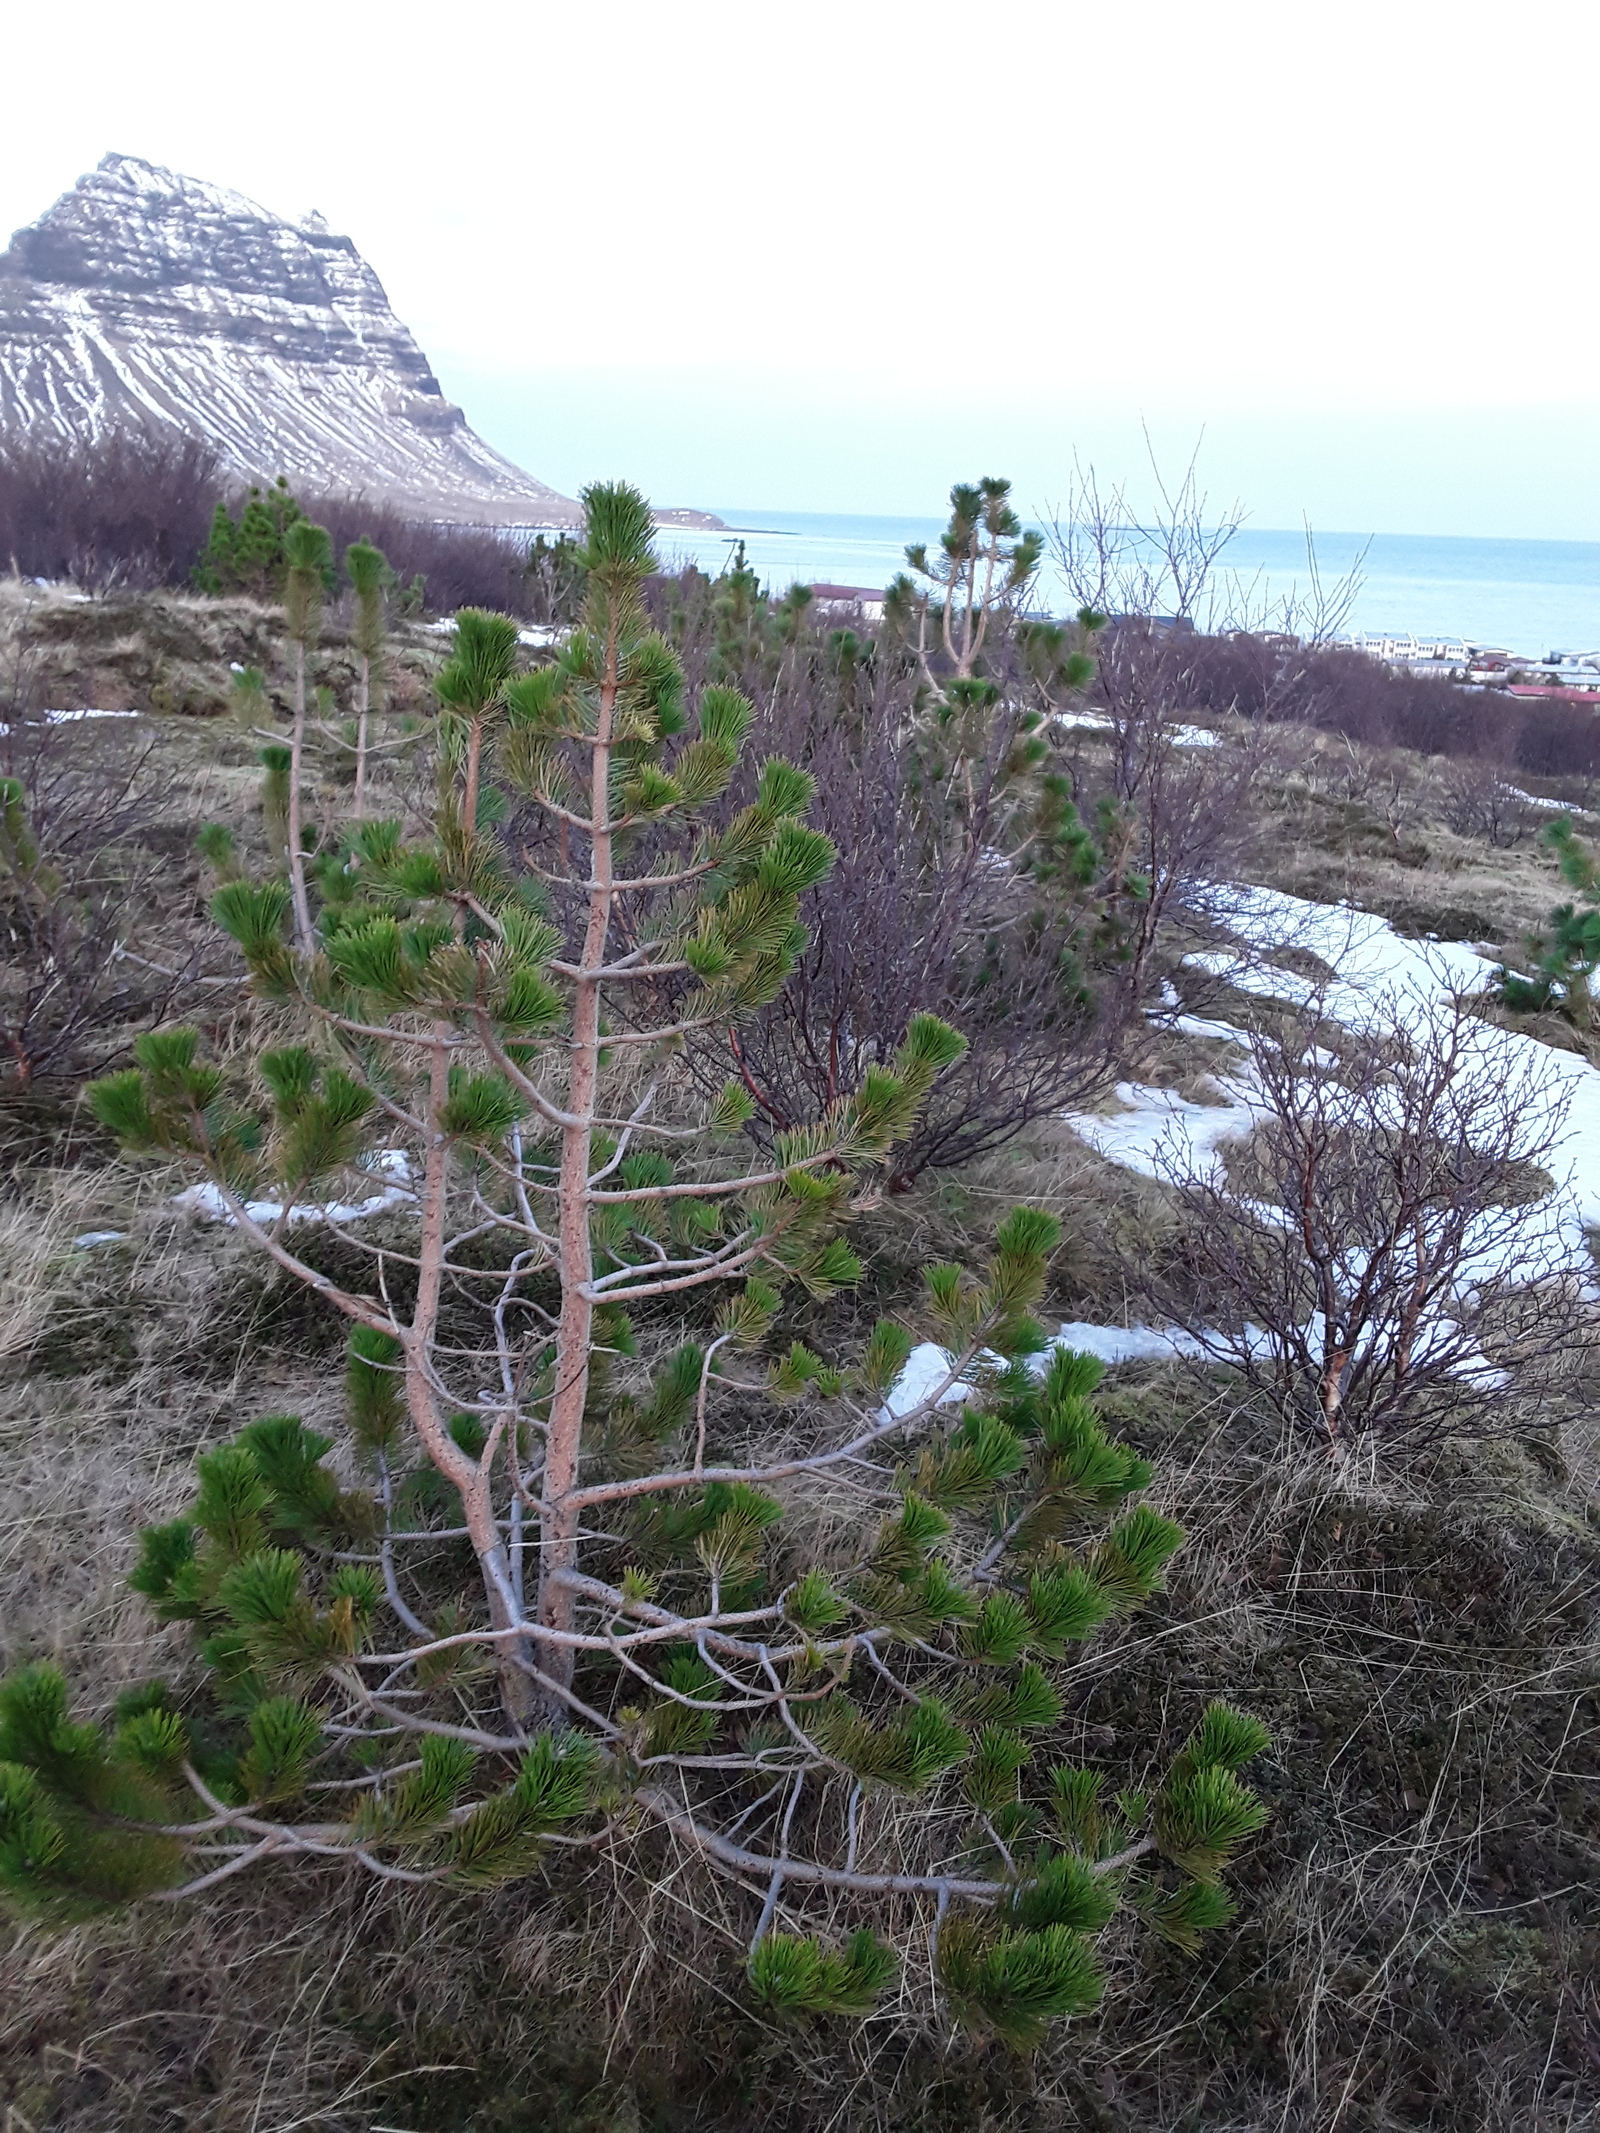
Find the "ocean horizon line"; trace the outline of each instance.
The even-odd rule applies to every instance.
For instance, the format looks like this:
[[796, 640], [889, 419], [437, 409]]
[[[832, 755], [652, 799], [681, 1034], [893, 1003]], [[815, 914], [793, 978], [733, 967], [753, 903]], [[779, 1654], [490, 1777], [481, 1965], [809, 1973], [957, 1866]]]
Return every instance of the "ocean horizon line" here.
[[[1348, 631], [1378, 635], [1453, 638], [1502, 646], [1527, 656], [1600, 647], [1600, 543], [1507, 536], [1389, 534], [1310, 529], [1318, 575], [1326, 588], [1355, 571], [1360, 580], [1344, 623]], [[903, 567], [906, 543], [936, 538], [946, 521], [936, 516], [786, 511], [775, 507], [709, 507], [725, 522], [721, 530], [663, 528], [662, 549], [676, 559], [718, 569], [742, 540], [749, 565], [777, 592], [796, 581], [882, 587]], [[1228, 544], [1216, 573], [1222, 592], [1247, 591], [1260, 603], [1308, 592], [1310, 576], [1306, 529], [1255, 527], [1246, 521]]]
[[[944, 527], [948, 517], [910, 513], [827, 512], [790, 510], [776, 506], [761, 507], [709, 505], [703, 507], [708, 514], [722, 519], [724, 533], [756, 532], [795, 537], [810, 529], [842, 525]], [[1311, 525], [1310, 535], [1316, 545], [1326, 541], [1364, 545], [1376, 542], [1443, 544], [1580, 551], [1600, 557], [1600, 534], [1590, 541], [1564, 536], [1507, 535], [1404, 531]], [[1308, 533], [1305, 527], [1258, 525], [1247, 519], [1240, 522], [1237, 537], [1291, 541], [1303, 547]], [[1025, 526], [1046, 528], [1052, 522], [1019, 512]]]

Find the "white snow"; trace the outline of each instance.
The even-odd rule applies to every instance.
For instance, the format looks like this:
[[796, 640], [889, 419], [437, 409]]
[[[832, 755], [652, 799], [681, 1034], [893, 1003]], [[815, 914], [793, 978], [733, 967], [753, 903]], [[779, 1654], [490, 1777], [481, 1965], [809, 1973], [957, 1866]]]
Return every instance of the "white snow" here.
[[[1376, 915], [1343, 906], [1318, 905], [1261, 888], [1236, 891], [1227, 914], [1241, 946], [1191, 955], [1185, 966], [1220, 978], [1243, 991], [1302, 1003], [1320, 991], [1317, 982], [1265, 959], [1293, 947], [1310, 952], [1334, 973], [1319, 987], [1326, 1013], [1353, 1029], [1375, 1032], [1409, 1023], [1447, 1005], [1455, 996], [1484, 990], [1495, 967], [1466, 944], [1409, 940]], [[1554, 1192], [1537, 1206], [1541, 1220], [1552, 1213], [1567, 1235], [1575, 1264], [1589, 1267], [1584, 1231], [1600, 1222], [1600, 1073], [1580, 1057], [1484, 1021], [1473, 1031], [1469, 1070], [1522, 1083], [1560, 1143]], [[1255, 1114], [1249, 1072], [1242, 1061], [1238, 1074], [1217, 1077], [1226, 1105], [1197, 1105], [1171, 1090], [1124, 1083], [1115, 1091], [1123, 1109], [1108, 1116], [1075, 1114], [1066, 1123], [1108, 1159], [1146, 1175], [1207, 1174], [1222, 1143], [1247, 1131]], [[1213, 1019], [1166, 1017], [1166, 1026], [1243, 1042], [1243, 1033]]]
[[[1060, 1349], [1095, 1357], [1108, 1366], [1137, 1361], [1205, 1360], [1210, 1352], [1204, 1342], [1180, 1329], [1139, 1325], [1120, 1327], [1073, 1320], [1061, 1324], [1059, 1332], [1038, 1355], [1029, 1359], [1029, 1369], [1041, 1375], [1053, 1353]], [[951, 1359], [947, 1352], [931, 1341], [914, 1347], [904, 1369], [878, 1413], [879, 1421], [905, 1416], [929, 1397], [950, 1371]], [[976, 1386], [959, 1380], [939, 1395], [938, 1406], [959, 1404], [976, 1397]], [[1245, 1336], [1252, 1347], [1267, 1348], [1267, 1337], [1252, 1327]]]
[[[340, 1226], [415, 1202], [410, 1161], [403, 1149], [387, 1149], [377, 1151], [362, 1169], [372, 1177], [392, 1180], [381, 1191], [352, 1202], [297, 1202], [288, 1207], [287, 1220], [290, 1225], [329, 1222]], [[208, 1180], [175, 1195], [173, 1206], [199, 1217], [232, 1225], [237, 1221], [216, 1184]], [[248, 1219], [266, 1228], [285, 1218], [283, 1201], [262, 1199], [244, 1203]]]
[[[881, 1421], [904, 1415], [930, 1397], [950, 1371], [949, 1354], [935, 1343], [924, 1342], [914, 1348], [879, 1412]], [[940, 1394], [939, 1405], [957, 1404], [973, 1396], [974, 1386], [958, 1381]]]
[[[1069, 1321], [1041, 1354], [1030, 1359], [1030, 1369], [1042, 1373], [1052, 1352], [1059, 1348], [1095, 1356], [1108, 1365], [1133, 1360], [1201, 1359], [1207, 1353], [1202, 1344], [1181, 1330], [1144, 1327], [1117, 1328]], [[915, 1347], [878, 1414], [880, 1422], [904, 1416], [929, 1398], [950, 1372], [951, 1356], [936, 1343], [926, 1342]], [[959, 1380], [939, 1394], [938, 1406], [956, 1405], [976, 1397], [976, 1386]]]
[[1532, 794], [1510, 785], [1507, 790], [1515, 799], [1536, 808], [1567, 814], [1587, 816], [1592, 814], [1592, 810], [1568, 802]]
[[[1488, 985], [1494, 966], [1466, 943], [1410, 940], [1379, 916], [1344, 905], [1315, 904], [1270, 890], [1247, 887], [1214, 904], [1240, 946], [1190, 956], [1186, 967], [1224, 979], [1242, 991], [1301, 1003], [1320, 993], [1325, 1012], [1352, 1029], [1375, 1032], [1411, 1024]], [[1596, 1285], [1587, 1232], [1600, 1223], [1600, 1072], [1577, 1055], [1485, 1021], [1473, 1028], [1465, 1072], [1516, 1084], [1526, 1094], [1532, 1138], [1547, 1130], [1556, 1140], [1552, 1191], [1526, 1208], [1518, 1240], [1530, 1266], [1572, 1270]], [[1216, 1169], [1220, 1147], [1251, 1129], [1257, 1101], [1247, 1058], [1217, 1079], [1225, 1104], [1198, 1105], [1172, 1090], [1122, 1083], [1115, 1092], [1121, 1108], [1110, 1115], [1074, 1114], [1066, 1120], [1088, 1145], [1121, 1166], [1151, 1177], [1204, 1176]], [[1203, 1354], [1206, 1344], [1176, 1329], [1100, 1327], [1076, 1321], [1062, 1328], [1061, 1341], [1110, 1362]], [[1244, 1033], [1226, 1022], [1184, 1014], [1170, 986], [1152, 1018], [1159, 1026], [1245, 1045]], [[1468, 1287], [1492, 1274], [1507, 1243], [1486, 1238], [1485, 1249], [1468, 1256], [1459, 1285]], [[1269, 959], [1295, 947], [1317, 957], [1332, 973], [1321, 985]], [[1458, 1370], [1490, 1387], [1505, 1381], [1483, 1358], [1464, 1357]], [[1360, 1272], [1354, 1251], [1347, 1272]]]
[[[1220, 745], [1221, 737], [1214, 731], [1185, 723], [1176, 723], [1166, 728], [1167, 735], [1177, 747], [1208, 748]], [[1051, 714], [1050, 722], [1059, 727], [1106, 731], [1112, 729], [1114, 721], [1105, 714], [1081, 710], [1072, 712], [1059, 712]]]
[[1113, 1114], [1067, 1114], [1066, 1123], [1099, 1154], [1120, 1166], [1154, 1178], [1169, 1174], [1175, 1159], [1186, 1170], [1198, 1175], [1215, 1168], [1217, 1149], [1249, 1132], [1255, 1115], [1248, 1097], [1237, 1083], [1218, 1082], [1229, 1101], [1215, 1105], [1201, 1105], [1172, 1090], [1128, 1083], [1117, 1084], [1115, 1095], [1122, 1108]]
[[[1314, 904], [1273, 891], [1246, 888], [1233, 898], [1230, 920], [1241, 939], [1240, 951], [1197, 954], [1186, 959], [1187, 966], [1218, 976], [1242, 990], [1302, 1002], [1319, 991], [1316, 982], [1262, 959], [1295, 946], [1318, 957], [1333, 973], [1320, 990], [1329, 1015], [1356, 1030], [1395, 1027], [1445, 1005], [1455, 996], [1485, 991], [1496, 966], [1466, 943], [1411, 940], [1400, 935], [1380, 916], [1349, 907]], [[1565, 1135], [1557, 1193], [1576, 1227], [1600, 1223], [1600, 1072], [1579, 1056], [1485, 1021], [1474, 1032], [1474, 1055], [1483, 1071], [1507, 1073], [1534, 1083], [1544, 1121]], [[1146, 1100], [1168, 1093], [1145, 1091]]]
[[[37, 718], [20, 722], [25, 729], [28, 724], [58, 725], [93, 719], [118, 718], [134, 718], [142, 715], [134, 710], [84, 709], [47, 709], [38, 714]], [[8, 734], [11, 730], [10, 725], [0, 721], [0, 734]]]
[[1137, 1360], [1202, 1359], [1206, 1350], [1193, 1336], [1179, 1329], [1142, 1326], [1118, 1327], [1077, 1321], [1063, 1323], [1056, 1344], [1078, 1353], [1092, 1355], [1108, 1365]]
[[1238, 949], [1195, 954], [1187, 964], [1246, 991], [1303, 1003], [1317, 989], [1314, 983], [1269, 960], [1295, 949], [1312, 954], [1334, 974], [1324, 993], [1328, 1012], [1333, 1018], [1361, 1028], [1388, 1017], [1396, 1000], [1417, 1006], [1485, 989], [1495, 968], [1467, 943], [1418, 941], [1401, 937], [1381, 916], [1346, 905], [1321, 905], [1262, 888], [1247, 887], [1212, 896], [1209, 909], [1239, 941]]
[[113, 718], [132, 718], [140, 715], [136, 710], [126, 709], [117, 710], [94, 708], [45, 710], [41, 715], [43, 721], [50, 724], [70, 723], [88, 719]]
[[[534, 648], [548, 648], [564, 642], [572, 633], [568, 626], [536, 625], [518, 629], [518, 640], [522, 645]], [[450, 635], [456, 632], [457, 624], [454, 617], [444, 617], [419, 625], [423, 630], [430, 633]]]

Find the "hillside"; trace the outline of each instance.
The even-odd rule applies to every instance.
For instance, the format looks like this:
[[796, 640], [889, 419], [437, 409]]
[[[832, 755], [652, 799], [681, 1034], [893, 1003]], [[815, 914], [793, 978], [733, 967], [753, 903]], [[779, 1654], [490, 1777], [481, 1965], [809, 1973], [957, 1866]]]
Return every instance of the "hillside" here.
[[[939, 1965], [965, 1902], [840, 1900], [829, 1931], [884, 1918], [901, 1965], [870, 2017], [779, 2008], [753, 1994], [751, 1936], [799, 1918], [807, 1891], [723, 1876], [679, 1827], [614, 1801], [499, 1889], [422, 1867], [361, 1879], [345, 1851], [258, 1857], [189, 1893], [67, 1919], [0, 1893], [0, 2118], [58, 2133], [307, 2125], [339, 2133], [747, 2133], [1600, 2133], [1594, 1900], [1600, 1332], [1591, 1273], [1600, 1017], [1510, 1010], [1485, 988], [1563, 892], [1546, 828], [1566, 808], [1593, 841], [1600, 798], [1576, 724], [1566, 768], [1534, 714], [1428, 684], [1457, 755], [1402, 744], [1424, 724], [1417, 702], [1334, 656], [1294, 663], [1297, 716], [1258, 644], [1274, 718], [1211, 700], [1207, 675], [1252, 648], [1130, 627], [1099, 640], [1095, 680], [1050, 720], [1051, 761], [1097, 822], [1122, 762], [1157, 762], [1126, 803], [1183, 870], [1115, 1056], [1071, 1099], [1005, 1084], [1028, 1123], [972, 1155], [954, 1137], [924, 1171], [853, 1201], [856, 1287], [784, 1298], [774, 1354], [853, 1359], [880, 1318], [923, 1340], [887, 1397], [903, 1420], [916, 1367], [953, 1360], [928, 1315], [929, 1270], [983, 1267], [1015, 1205], [1059, 1224], [1034, 1330], [1113, 1367], [1086, 1403], [1151, 1469], [1149, 1504], [1188, 1536], [1148, 1605], [1047, 1659], [1060, 1707], [1034, 1729], [1058, 1779], [1092, 1778], [1132, 1818], [1212, 1699], [1257, 1719], [1270, 1738], [1251, 1775], [1270, 1813], [1229, 1874], [1237, 1913], [1187, 1947], [1130, 1906], [1099, 1935], [1105, 1992], [1026, 2051], [968, 2019]], [[264, 742], [290, 733], [294, 671], [275, 604], [168, 590], [94, 598], [0, 583], [0, 766], [17, 778], [40, 851], [0, 874], [0, 914], [17, 930], [0, 1067], [0, 1438], [11, 1486], [0, 1556], [0, 1675], [46, 1659], [65, 1670], [74, 1719], [99, 1722], [163, 1683], [208, 1748], [223, 1724], [185, 1621], [128, 1583], [146, 1528], [195, 1516], [196, 1469], [272, 1416], [340, 1432], [340, 1487], [369, 1472], [349, 1431], [346, 1327], [328, 1293], [381, 1274], [408, 1309], [417, 1225], [392, 1097], [365, 1166], [280, 1205], [310, 1283], [264, 1255], [180, 1153], [121, 1159], [81, 1092], [154, 1023], [193, 1020], [236, 1101], [259, 1104], [249, 1048], [294, 1026], [207, 915], [221, 864], [260, 881], [286, 835]], [[1269, 1077], [1401, 1137], [1416, 1045], [1439, 1020], [1500, 1075], [1516, 1149], [1540, 1143], [1529, 1075], [1570, 1094], [1556, 1145], [1497, 1174], [1418, 1363], [1464, 1328], [1510, 1365], [1471, 1407], [1438, 1372], [1423, 1429], [1373, 1427], [1337, 1460], [1242, 1363], [1182, 1335], [1206, 1300], [1184, 1193], [1205, 1159], [1268, 1244], [1290, 1233], [1271, 1205]], [[922, 684], [903, 643], [875, 624], [876, 721], [830, 618], [684, 571], [650, 595], [704, 705], [708, 671], [766, 688], [756, 738], [817, 774], [809, 821], [866, 824], [805, 908], [884, 992], [913, 955], [892, 920], [909, 902], [871, 741]], [[949, 1774], [922, 1793], [823, 1771], [792, 1816], [764, 1773], [737, 1796], [739, 1843], [849, 1847], [864, 1873], [908, 1875], [947, 1832], [989, 1857]], [[712, 1413], [707, 1456], [779, 1460], [761, 1606], [791, 1567], [771, 1535], [797, 1530], [846, 1574], [870, 1463], [818, 1479], [829, 1402], [804, 1392], [773, 1413], [751, 1362]], [[432, 708], [460, 627], [392, 616], [371, 770], [374, 819], [401, 819], [438, 786]], [[323, 713], [308, 729], [306, 803], [327, 842], [351, 812], [352, 611], [331, 603], [308, 667]], [[407, 1472], [404, 1580], [435, 1610], [462, 1608], [476, 1562], [421, 1462]], [[1487, 1246], [1553, 1214], [1574, 1259], [1518, 1320], [1489, 1291]], [[996, 1078], [1029, 1032], [1025, 960], [971, 989], [961, 1027]], [[714, 1322], [648, 1302], [614, 1380], [622, 1416], [653, 1361]], [[1032, 913], [1053, 891], [996, 857], [944, 907], [988, 942], [1016, 879]], [[585, 1663], [589, 1709], [636, 1713], [654, 1677], [605, 1653]], [[662, 1074], [673, 1132], [689, 1135], [705, 1101], [688, 1046]], [[428, 1688], [457, 1730], [497, 1692], [484, 1665]], [[451, 1302], [450, 1343], [476, 1339], [469, 1274], [504, 1271], [475, 1233]], [[745, 1022], [739, 1064], [770, 1095], [783, 1023]], [[685, 1782], [788, 1744], [730, 1726]], [[560, 831], [536, 845], [509, 809], [504, 864], [555, 873]], [[818, 961], [800, 1037], [834, 1074]], [[989, 643], [1001, 708], [1022, 700], [1008, 626]], [[894, 1451], [897, 1490], [945, 1428], [929, 1416]], [[1155, 704], [1143, 754], [1128, 746], [1130, 672]], [[884, 1670], [928, 1661], [937, 1629], [890, 1645]], [[1371, 1204], [1350, 1200], [1338, 1244], [1353, 1264]], [[545, 631], [521, 634], [518, 665], [549, 672]], [[640, 1606], [672, 1605], [669, 1566]], [[1086, 1042], [1056, 1018], [1051, 1047]]]

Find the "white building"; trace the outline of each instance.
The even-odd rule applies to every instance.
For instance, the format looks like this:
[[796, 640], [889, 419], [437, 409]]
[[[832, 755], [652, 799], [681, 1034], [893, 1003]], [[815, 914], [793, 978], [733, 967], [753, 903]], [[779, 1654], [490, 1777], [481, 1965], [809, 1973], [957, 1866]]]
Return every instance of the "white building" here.
[[1479, 649], [1456, 637], [1426, 637], [1387, 635], [1365, 632], [1338, 639], [1338, 648], [1355, 650], [1368, 657], [1386, 664], [1405, 667], [1427, 666], [1466, 671], [1473, 663], [1473, 654]]

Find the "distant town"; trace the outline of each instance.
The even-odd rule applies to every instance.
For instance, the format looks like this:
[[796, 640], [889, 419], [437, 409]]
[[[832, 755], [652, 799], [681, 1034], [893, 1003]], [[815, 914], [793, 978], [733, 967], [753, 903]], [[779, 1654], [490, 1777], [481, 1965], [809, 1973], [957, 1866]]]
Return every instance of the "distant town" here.
[[1552, 650], [1538, 657], [1458, 639], [1354, 633], [1335, 639], [1338, 648], [1353, 650], [1396, 671], [1496, 689], [1517, 696], [1576, 701], [1600, 700], [1600, 651]]
[[[1353, 632], [1334, 638], [1335, 648], [1357, 652], [1398, 672], [1491, 689], [1516, 696], [1590, 702], [1600, 708], [1600, 649], [1588, 651], [1554, 649], [1538, 656], [1456, 638]], [[859, 609], [868, 622], [882, 618], [884, 596], [881, 588], [815, 582], [806, 588], [819, 609]], [[1162, 617], [1163, 628], [1188, 628], [1194, 625]]]

